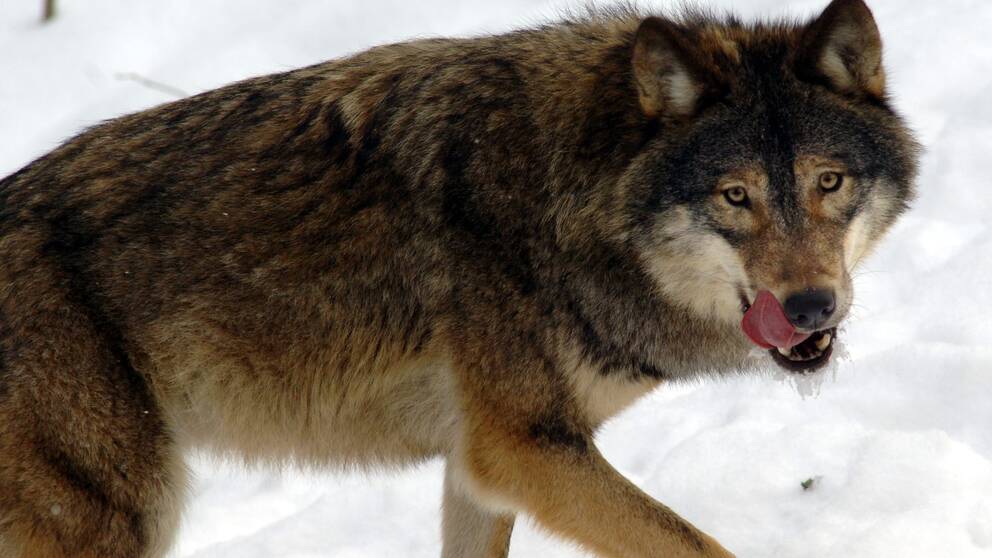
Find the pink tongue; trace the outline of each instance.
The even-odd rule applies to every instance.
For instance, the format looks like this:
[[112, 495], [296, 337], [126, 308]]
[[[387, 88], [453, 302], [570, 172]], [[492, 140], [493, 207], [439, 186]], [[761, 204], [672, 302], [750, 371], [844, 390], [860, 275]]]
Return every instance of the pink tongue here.
[[758, 294], [754, 302], [744, 315], [741, 326], [745, 334], [757, 345], [763, 348], [770, 349], [774, 347], [789, 349], [807, 339], [811, 334], [797, 332], [795, 328], [788, 320], [781, 305], [772, 293], [766, 290], [762, 290]]

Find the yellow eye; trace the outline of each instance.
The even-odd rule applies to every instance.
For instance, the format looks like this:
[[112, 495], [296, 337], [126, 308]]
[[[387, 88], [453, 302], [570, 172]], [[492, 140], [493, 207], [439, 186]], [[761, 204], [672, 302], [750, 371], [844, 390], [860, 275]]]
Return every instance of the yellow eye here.
[[831, 192], [839, 189], [843, 181], [842, 176], [836, 172], [829, 171], [820, 174], [818, 181], [819, 181], [819, 188], [824, 192]]
[[729, 204], [736, 206], [747, 206], [749, 203], [749, 198], [746, 189], [742, 186], [734, 186], [724, 190], [723, 194]]

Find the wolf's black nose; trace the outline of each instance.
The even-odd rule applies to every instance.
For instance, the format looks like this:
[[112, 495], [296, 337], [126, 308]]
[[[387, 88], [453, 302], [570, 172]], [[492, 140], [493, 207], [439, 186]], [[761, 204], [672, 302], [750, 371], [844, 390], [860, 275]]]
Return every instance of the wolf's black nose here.
[[800, 328], [814, 330], [827, 321], [835, 310], [835, 298], [832, 291], [815, 289], [806, 289], [805, 291], [790, 296], [785, 300], [784, 308], [786, 315], [792, 324]]

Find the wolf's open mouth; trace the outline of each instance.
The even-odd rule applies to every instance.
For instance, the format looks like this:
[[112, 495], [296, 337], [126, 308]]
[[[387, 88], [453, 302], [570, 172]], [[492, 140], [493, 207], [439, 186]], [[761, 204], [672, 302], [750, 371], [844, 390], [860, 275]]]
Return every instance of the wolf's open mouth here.
[[752, 303], [742, 296], [742, 307], [743, 315], [741, 327], [745, 335], [754, 343], [760, 347], [768, 350], [777, 364], [788, 371], [800, 373], [810, 372], [823, 366], [830, 358], [836, 333], [836, 327], [809, 333], [799, 331], [785, 314], [782, 306], [771, 292], [762, 289]]
[[829, 361], [833, 348], [833, 344], [836, 337], [836, 327], [831, 329], [815, 332], [802, 342], [794, 346], [790, 349], [776, 348], [769, 349], [769, 352], [777, 364], [792, 372], [803, 373], [813, 371], [823, 366]]

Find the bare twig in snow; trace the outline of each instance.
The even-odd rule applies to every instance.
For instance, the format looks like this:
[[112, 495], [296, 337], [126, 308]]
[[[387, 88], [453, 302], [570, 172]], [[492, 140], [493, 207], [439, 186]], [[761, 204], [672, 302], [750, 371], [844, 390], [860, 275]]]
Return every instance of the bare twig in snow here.
[[51, 20], [55, 17], [56, 13], [56, 0], [44, 0], [43, 7], [43, 14], [42, 21], [47, 22]]
[[179, 98], [187, 97], [188, 93], [175, 87], [153, 80], [132, 72], [125, 72], [114, 75], [117, 79], [133, 81], [148, 88]]

